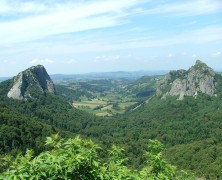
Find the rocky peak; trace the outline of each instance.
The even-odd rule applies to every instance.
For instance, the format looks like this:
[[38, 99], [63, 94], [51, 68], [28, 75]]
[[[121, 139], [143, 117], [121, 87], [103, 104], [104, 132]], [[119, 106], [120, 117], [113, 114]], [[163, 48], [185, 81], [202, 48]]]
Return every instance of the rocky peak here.
[[210, 96], [216, 95], [215, 94], [216, 86], [215, 73], [213, 70], [204, 63], [199, 60], [197, 60], [194, 66], [192, 66], [189, 70], [185, 70], [171, 71], [165, 78], [162, 84], [158, 87], [157, 92], [157, 96], [161, 96], [162, 100], [168, 96], [178, 96], [178, 100], [183, 100], [185, 96], [190, 96], [197, 97], [198, 93], [204, 93]]
[[38, 93], [42, 94], [46, 92], [48, 92], [54, 94], [55, 94], [55, 88], [53, 83], [47, 72], [44, 67], [45, 66], [39, 65], [35, 66], [34, 66], [24, 71], [19, 73], [18, 75], [13, 78], [14, 81], [13, 85], [7, 95], [10, 98], [22, 100], [23, 99], [31, 98], [35, 97]]

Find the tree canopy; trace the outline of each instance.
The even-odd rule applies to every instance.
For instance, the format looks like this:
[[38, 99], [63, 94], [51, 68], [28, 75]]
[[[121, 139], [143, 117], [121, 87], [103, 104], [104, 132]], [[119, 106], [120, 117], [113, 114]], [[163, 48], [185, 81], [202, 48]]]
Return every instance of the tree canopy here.
[[142, 180], [146, 179], [149, 180], [188, 179], [193, 180], [195, 179], [194, 175], [181, 171], [177, 173], [175, 166], [168, 163], [162, 157], [163, 146], [158, 140], [150, 140], [148, 147], [149, 151], [145, 154], [147, 161], [143, 168], [140, 170], [129, 169], [125, 164], [124, 149], [114, 145], [107, 152], [108, 156], [105, 161], [100, 156], [98, 152], [100, 148], [99, 146], [90, 140], [83, 140], [78, 137], [67, 139], [60, 139], [57, 133], [51, 137], [47, 137], [46, 145], [51, 147], [51, 149], [43, 152], [37, 156], [33, 158], [33, 151], [27, 150], [24, 156], [18, 154], [16, 158], [12, 161], [10, 156], [5, 156], [3, 164], [9, 168], [6, 171], [0, 174], [0, 179], [43, 179], [64, 179], [94, 180], [109, 180], [113, 179], [118, 180]]

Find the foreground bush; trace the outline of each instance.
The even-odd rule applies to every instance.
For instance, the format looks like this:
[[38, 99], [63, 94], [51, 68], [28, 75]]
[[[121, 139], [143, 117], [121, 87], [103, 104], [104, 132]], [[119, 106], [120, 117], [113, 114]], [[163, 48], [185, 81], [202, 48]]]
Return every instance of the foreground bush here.
[[51, 150], [42, 153], [36, 157], [33, 157], [33, 153], [31, 150], [27, 150], [25, 156], [18, 155], [13, 162], [9, 156], [5, 156], [3, 165], [9, 167], [6, 171], [0, 174], [0, 179], [16, 179], [14, 180], [35, 179], [70, 180], [143, 180], [154, 180], [186, 179], [195, 179], [194, 177], [184, 172], [176, 173], [176, 168], [165, 161], [162, 157], [163, 144], [156, 140], [149, 140], [149, 150], [146, 154], [147, 162], [142, 170], [133, 170], [128, 168], [124, 163], [125, 161], [123, 151], [120, 147], [114, 146], [108, 151], [109, 157], [104, 163], [98, 155], [99, 148], [96, 144], [89, 140], [83, 140], [78, 137], [71, 139], [59, 139], [58, 135], [54, 135], [47, 138], [46, 145], [51, 146]]

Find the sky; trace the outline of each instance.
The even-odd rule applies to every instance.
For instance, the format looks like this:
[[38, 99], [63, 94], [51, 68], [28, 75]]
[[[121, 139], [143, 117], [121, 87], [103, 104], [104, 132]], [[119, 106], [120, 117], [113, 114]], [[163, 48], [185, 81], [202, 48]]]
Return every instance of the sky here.
[[49, 74], [73, 74], [93, 72], [128, 71], [148, 70], [152, 71], [159, 70], [168, 70], [187, 69], [193, 65], [198, 58], [214, 69], [222, 71], [222, 0], [113, 0], [6, 0], [0, 0], [0, 77], [14, 76], [21, 71], [35, 65], [41, 64], [45, 66]]

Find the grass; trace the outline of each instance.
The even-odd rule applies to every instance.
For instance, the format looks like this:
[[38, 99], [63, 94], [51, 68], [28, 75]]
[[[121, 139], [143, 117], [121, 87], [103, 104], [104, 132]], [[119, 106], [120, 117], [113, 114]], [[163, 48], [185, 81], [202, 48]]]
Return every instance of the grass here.
[[107, 104], [107, 101], [97, 100], [99, 99], [92, 99], [94, 100], [90, 100], [86, 101], [87, 100], [79, 102], [75, 102], [73, 103], [74, 107], [79, 108], [84, 107], [88, 107], [92, 109], [97, 107], [98, 106], [102, 106]]
[[122, 102], [118, 104], [120, 105], [119, 106], [124, 109], [135, 104], [137, 102]]
[[[125, 112], [126, 108], [136, 103], [137, 102], [121, 102], [115, 99], [116, 100], [110, 99], [93, 99], [91, 100], [86, 100], [79, 102], [74, 102], [73, 105], [75, 107], [82, 110], [92, 113], [96, 114], [98, 116], [111, 116], [115, 114], [121, 114]], [[113, 105], [114, 103], [118, 103], [118, 108], [114, 108]], [[99, 107], [101, 108], [98, 108]]]

